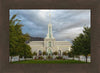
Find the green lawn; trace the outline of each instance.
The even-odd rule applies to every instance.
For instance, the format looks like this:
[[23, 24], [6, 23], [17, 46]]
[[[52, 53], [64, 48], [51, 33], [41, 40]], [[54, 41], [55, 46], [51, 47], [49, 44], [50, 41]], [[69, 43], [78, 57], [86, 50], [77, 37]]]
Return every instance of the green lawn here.
[[28, 60], [24, 61], [20, 61], [14, 62], [9, 62], [11, 63], [24, 64], [33, 64], [31, 63], [38, 64], [73, 64], [77, 63], [75, 64], [80, 63], [85, 63], [87, 62], [73, 60]]

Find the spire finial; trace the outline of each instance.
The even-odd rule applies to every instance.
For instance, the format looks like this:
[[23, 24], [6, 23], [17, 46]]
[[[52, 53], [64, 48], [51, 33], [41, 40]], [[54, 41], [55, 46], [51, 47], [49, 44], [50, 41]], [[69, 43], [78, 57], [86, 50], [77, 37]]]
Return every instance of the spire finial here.
[[51, 22], [51, 14], [49, 10], [49, 25]]

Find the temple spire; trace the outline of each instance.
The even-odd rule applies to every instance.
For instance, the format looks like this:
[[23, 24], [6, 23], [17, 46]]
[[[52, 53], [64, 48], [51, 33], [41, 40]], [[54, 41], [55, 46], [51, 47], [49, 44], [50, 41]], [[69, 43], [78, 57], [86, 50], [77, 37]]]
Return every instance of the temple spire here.
[[49, 19], [48, 30], [47, 37], [45, 38], [50, 39], [54, 39], [52, 31], [52, 27], [51, 20], [51, 14], [49, 10]]

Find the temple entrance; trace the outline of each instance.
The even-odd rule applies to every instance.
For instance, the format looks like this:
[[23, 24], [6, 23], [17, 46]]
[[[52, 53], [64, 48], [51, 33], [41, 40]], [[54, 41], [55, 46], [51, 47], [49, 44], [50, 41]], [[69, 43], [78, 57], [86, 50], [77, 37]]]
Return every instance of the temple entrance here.
[[39, 52], [39, 56], [42, 55], [42, 51], [40, 49]]
[[52, 51], [50, 47], [48, 49], [47, 47], [47, 52], [48, 56], [51, 56], [52, 55]]
[[61, 56], [61, 50], [59, 50], [58, 53], [59, 56]]

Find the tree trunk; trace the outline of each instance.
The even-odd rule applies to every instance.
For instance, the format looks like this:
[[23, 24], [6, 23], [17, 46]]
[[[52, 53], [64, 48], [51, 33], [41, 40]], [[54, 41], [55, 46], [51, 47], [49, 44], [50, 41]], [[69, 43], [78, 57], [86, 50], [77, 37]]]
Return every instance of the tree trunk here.
[[74, 57], [73, 55], [73, 59], [74, 61]]
[[20, 60], [20, 55], [19, 57], [19, 62]]
[[85, 56], [86, 58], [86, 64], [87, 62], [87, 55]]
[[78, 56], [79, 58], [79, 62], [80, 60], [80, 56]]
[[11, 63], [12, 61], [12, 55], [11, 57]]

